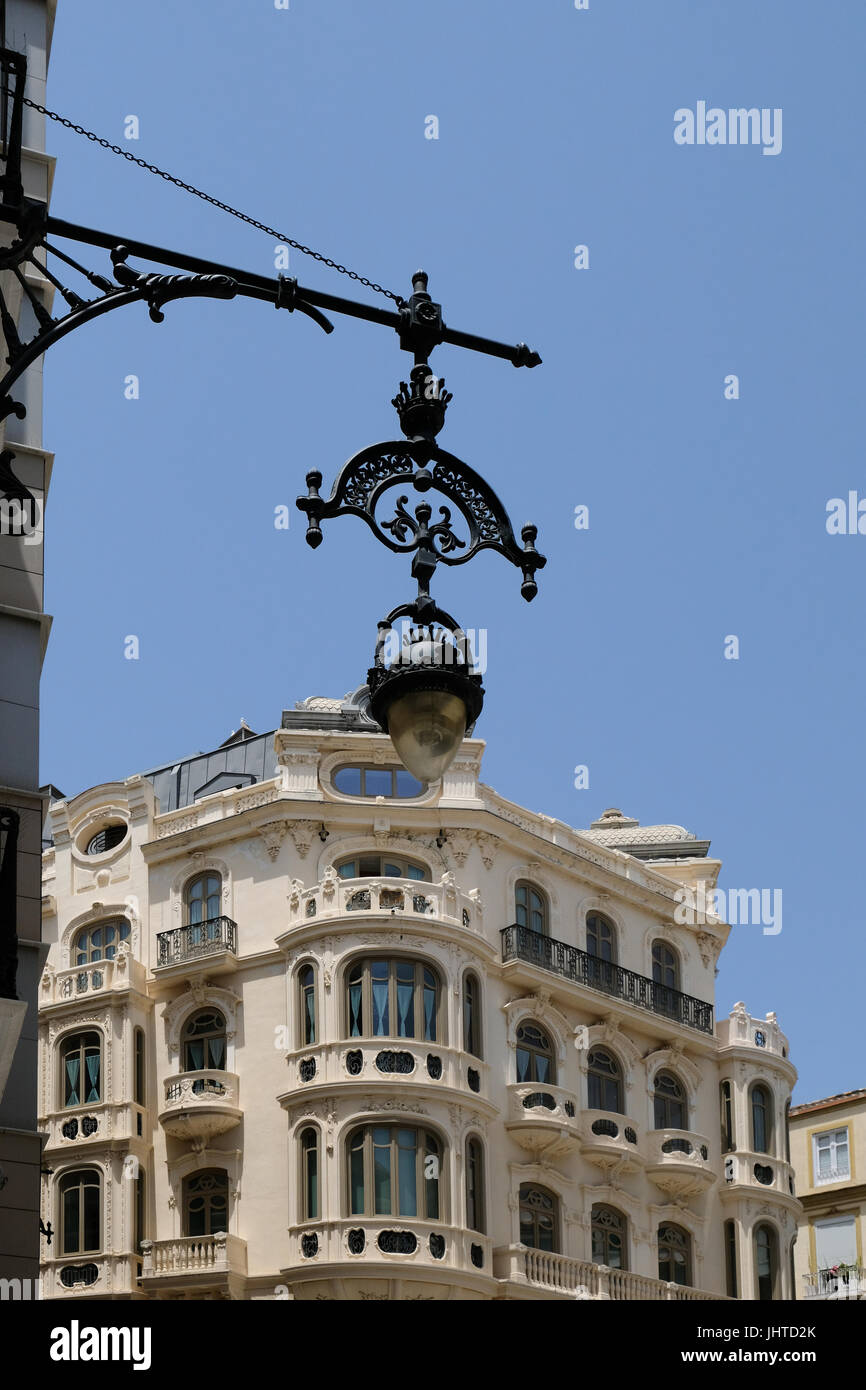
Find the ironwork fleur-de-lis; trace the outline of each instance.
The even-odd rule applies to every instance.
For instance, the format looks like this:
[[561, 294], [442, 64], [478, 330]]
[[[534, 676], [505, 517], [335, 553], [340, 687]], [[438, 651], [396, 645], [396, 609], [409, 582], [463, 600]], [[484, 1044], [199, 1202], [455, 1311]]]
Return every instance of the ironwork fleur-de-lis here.
[[408, 502], [408, 495], [401, 495], [397, 500], [394, 519], [381, 523], [382, 529], [390, 532], [400, 542], [405, 543], [409, 530], [419, 543], [438, 537], [442, 554], [447, 554], [457, 548], [464, 548], [466, 543], [457, 537], [451, 528], [451, 510], [445, 506], [438, 508], [443, 519], [432, 526], [427, 525], [433, 512], [429, 503], [422, 502], [415, 508], [415, 519], [408, 512], [405, 506]]

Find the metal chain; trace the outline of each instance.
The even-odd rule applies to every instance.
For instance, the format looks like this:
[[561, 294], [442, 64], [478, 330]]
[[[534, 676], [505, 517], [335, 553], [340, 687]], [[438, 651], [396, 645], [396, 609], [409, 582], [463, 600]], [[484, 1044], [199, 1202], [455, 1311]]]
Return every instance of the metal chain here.
[[50, 119], [79, 134], [198, 198], [304, 254], [395, 302], [400, 307], [404, 306], [405, 299], [330, 258], [306, 246], [150, 163], [88, 130], [25, 96], [23, 100], [24, 104]]

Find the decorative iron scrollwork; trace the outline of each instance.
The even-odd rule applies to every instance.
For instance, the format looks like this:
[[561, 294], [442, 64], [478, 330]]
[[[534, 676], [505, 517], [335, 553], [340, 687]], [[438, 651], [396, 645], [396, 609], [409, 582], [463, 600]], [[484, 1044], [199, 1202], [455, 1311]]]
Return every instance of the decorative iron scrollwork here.
[[484, 1254], [482, 1246], [476, 1243], [472, 1243], [470, 1251], [470, 1256], [472, 1264], [477, 1268], [482, 1268], [484, 1263]]
[[427, 1060], [427, 1070], [431, 1079], [437, 1080], [441, 1078], [442, 1074], [442, 1062], [440, 1057], [428, 1053]]
[[84, 1137], [88, 1137], [97, 1132], [99, 1125], [98, 1119], [93, 1116], [84, 1116], [81, 1122], [82, 1133]]
[[363, 1253], [365, 1249], [366, 1241], [365, 1231], [361, 1228], [353, 1228], [349, 1230], [347, 1238], [347, 1245], [350, 1254], [359, 1255]]
[[301, 1250], [304, 1258], [312, 1258], [318, 1253], [319, 1243], [317, 1233], [305, 1233], [301, 1238]]
[[431, 1254], [435, 1260], [444, 1258], [446, 1247], [445, 1237], [438, 1233], [431, 1233], [429, 1240], [429, 1246]]
[[379, 1234], [377, 1241], [378, 1248], [384, 1253], [391, 1254], [413, 1254], [417, 1248], [417, 1239], [414, 1233], [406, 1231], [383, 1230]]
[[77, 1138], [79, 1126], [77, 1118], [73, 1118], [64, 1123], [61, 1128], [61, 1132], [66, 1139], [73, 1140]]
[[523, 1100], [523, 1107], [527, 1109], [536, 1108], [544, 1108], [551, 1111], [555, 1110], [556, 1106], [556, 1102], [550, 1094], [541, 1092], [526, 1095]]
[[411, 1074], [415, 1068], [415, 1061], [411, 1053], [401, 1051], [382, 1050], [376, 1055], [376, 1067], [384, 1073]]
[[574, 1118], [575, 1114], [575, 1107], [574, 1103], [570, 1101], [566, 1101], [564, 1104], [564, 1108], [566, 1115], [570, 1118]]
[[624, 1130], [624, 1137], [627, 1142], [633, 1145], [637, 1145], [637, 1134], [633, 1127], [627, 1126]]
[[346, 901], [346, 911], [369, 910], [371, 906], [371, 895], [369, 889], [360, 889], [353, 893]]
[[480, 1090], [480, 1076], [477, 1070], [470, 1067], [467, 1072], [467, 1078], [469, 1089], [477, 1094]]
[[604, 1136], [612, 1138], [617, 1138], [619, 1131], [618, 1126], [611, 1120], [603, 1118], [599, 1118], [594, 1121], [591, 1126], [592, 1133], [597, 1136]]
[[363, 1065], [363, 1055], [361, 1050], [352, 1050], [347, 1052], [345, 1062], [347, 1071], [350, 1075], [355, 1076], [360, 1075]]
[[303, 1058], [299, 1065], [299, 1073], [301, 1081], [305, 1083], [310, 1081], [315, 1077], [317, 1068], [315, 1058]]

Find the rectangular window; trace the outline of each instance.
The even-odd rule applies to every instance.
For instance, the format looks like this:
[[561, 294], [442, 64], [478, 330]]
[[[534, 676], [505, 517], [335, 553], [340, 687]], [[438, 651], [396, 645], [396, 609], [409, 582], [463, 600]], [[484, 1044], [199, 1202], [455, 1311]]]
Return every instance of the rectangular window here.
[[414, 1016], [415, 968], [414, 962], [397, 961], [396, 966], [397, 1026], [397, 1036], [405, 1038], [415, 1038]]
[[400, 1129], [397, 1136], [398, 1154], [399, 1201], [399, 1215], [406, 1217], [417, 1216], [416, 1167], [416, 1138], [415, 1131], [411, 1129]]
[[364, 794], [369, 797], [381, 796], [390, 798], [393, 794], [393, 780], [391, 770], [377, 769], [376, 770], [367, 768], [364, 773], [365, 784], [364, 789]]
[[729, 1080], [720, 1082], [720, 1111], [722, 1142], [722, 1152], [731, 1152], [735, 1147], [732, 1099], [732, 1086]]
[[146, 1238], [145, 1211], [145, 1176], [140, 1172], [134, 1183], [134, 1242], [133, 1248], [136, 1254], [141, 1254], [141, 1242]]
[[135, 1103], [141, 1106], [145, 1106], [145, 1040], [144, 1031], [140, 1028], [136, 1028], [134, 1038], [134, 1097]]
[[849, 1180], [851, 1175], [850, 1170], [849, 1144], [848, 1129], [845, 1127], [813, 1135], [813, 1169], [815, 1186]]
[[374, 961], [371, 965], [370, 975], [371, 979], [373, 1022], [373, 1036], [390, 1036], [389, 1013], [389, 967], [387, 961]]
[[376, 1127], [373, 1131], [373, 1166], [375, 1213], [391, 1215], [391, 1160], [390, 1129]]
[[856, 1215], [852, 1214], [814, 1222], [817, 1270], [830, 1270], [841, 1264], [850, 1265], [857, 1265]]
[[728, 1296], [735, 1300], [738, 1295], [736, 1236], [736, 1223], [730, 1220], [724, 1223], [724, 1231], [726, 1270], [726, 1287]]

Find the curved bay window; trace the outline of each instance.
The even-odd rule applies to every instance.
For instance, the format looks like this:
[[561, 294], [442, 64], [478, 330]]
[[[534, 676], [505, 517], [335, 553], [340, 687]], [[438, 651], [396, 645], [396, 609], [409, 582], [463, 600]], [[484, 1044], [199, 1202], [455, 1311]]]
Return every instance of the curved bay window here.
[[98, 1104], [101, 1100], [101, 1064], [102, 1038], [98, 1032], [93, 1031], [73, 1035], [63, 1040], [60, 1049], [63, 1108], [89, 1104]]
[[429, 1220], [440, 1220], [441, 1145], [437, 1137], [429, 1131], [404, 1126], [367, 1124], [353, 1131], [347, 1142], [349, 1185], [349, 1207], [351, 1215], [416, 1217]]
[[555, 1084], [556, 1071], [555, 1058], [552, 1044], [547, 1032], [536, 1024], [525, 1022], [517, 1028], [516, 1066], [518, 1082], [537, 1082]]
[[778, 1296], [778, 1279], [779, 1271], [778, 1240], [776, 1230], [766, 1223], [757, 1227], [754, 1237], [757, 1298], [761, 1301], [774, 1301]]
[[359, 959], [348, 966], [346, 973], [346, 1008], [347, 1034], [351, 1037], [398, 1037], [432, 1041], [443, 1041], [439, 1021], [441, 991], [438, 973], [421, 960], [372, 957]]
[[526, 880], [519, 880], [515, 887], [515, 923], [543, 935], [548, 935], [548, 912], [546, 895], [533, 884]]
[[616, 1209], [605, 1205], [592, 1206], [591, 1220], [592, 1262], [614, 1269], [627, 1269], [626, 1244], [626, 1235], [627, 1225], [625, 1216]]
[[305, 1128], [300, 1136], [301, 1156], [301, 1220], [306, 1221], [317, 1220], [320, 1215], [319, 1192], [319, 1142], [318, 1131], [312, 1127]]
[[535, 1184], [521, 1184], [519, 1191], [520, 1242], [527, 1247], [548, 1252], [557, 1252], [558, 1244], [558, 1200], [552, 1192]]
[[59, 1181], [60, 1205], [60, 1250], [63, 1255], [74, 1255], [98, 1252], [101, 1247], [101, 1176], [97, 1169], [83, 1169], [64, 1174]]
[[128, 939], [131, 930], [129, 922], [124, 919], [113, 919], [89, 926], [78, 932], [74, 939], [70, 959], [75, 966], [80, 966], [101, 960], [114, 960], [119, 942]]
[[314, 968], [310, 963], [301, 967], [298, 973], [300, 1030], [299, 1046], [310, 1046], [315, 1044], [317, 1040], [316, 1017], [316, 976]]
[[616, 940], [616, 934], [612, 923], [600, 913], [592, 912], [586, 916], [586, 948], [587, 954], [603, 962], [615, 964], [617, 959]]
[[467, 1139], [465, 1150], [466, 1174], [466, 1198], [467, 1228], [483, 1233], [485, 1232], [484, 1200], [483, 1152], [480, 1140], [474, 1137]]
[[768, 1087], [762, 1083], [752, 1085], [750, 1093], [750, 1100], [753, 1152], [770, 1154], [773, 1130], [773, 1100]]
[[183, 1067], [184, 1071], [224, 1070], [226, 1059], [226, 1026], [224, 1016], [216, 1009], [206, 1009], [197, 1012], [188, 1019], [183, 1031]]
[[658, 1130], [667, 1129], [687, 1130], [688, 1126], [687, 1105], [684, 1087], [676, 1077], [668, 1072], [661, 1072], [655, 1077], [653, 1094], [654, 1110], [654, 1128]]
[[681, 1285], [692, 1285], [691, 1265], [692, 1261], [691, 1246], [691, 1237], [687, 1231], [671, 1223], [658, 1227], [658, 1276], [660, 1280]]
[[199, 1172], [184, 1179], [183, 1192], [184, 1235], [189, 1236], [207, 1236], [228, 1230], [228, 1176], [225, 1170], [212, 1169]]
[[622, 1071], [617, 1058], [605, 1048], [593, 1048], [588, 1054], [588, 1108], [609, 1111], [616, 1113], [624, 1113]]
[[398, 857], [373, 853], [363, 853], [334, 865], [340, 878], [349, 879], [359, 877], [393, 877], [421, 881], [430, 881], [430, 873], [425, 865]]
[[465, 973], [463, 981], [463, 1050], [479, 1058], [482, 1056], [481, 1043], [480, 988], [477, 977], [472, 973]]

